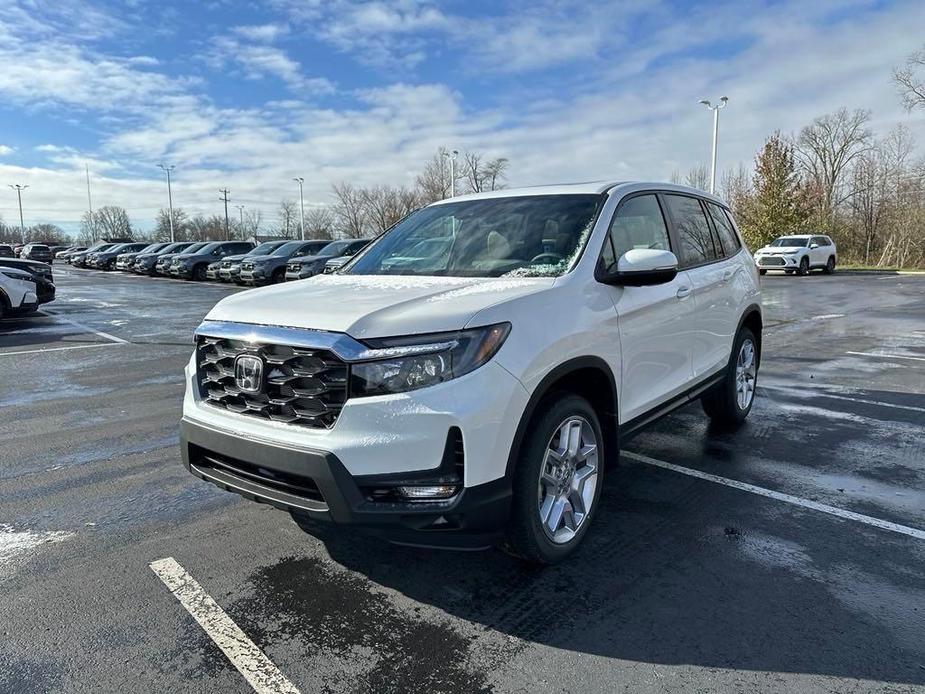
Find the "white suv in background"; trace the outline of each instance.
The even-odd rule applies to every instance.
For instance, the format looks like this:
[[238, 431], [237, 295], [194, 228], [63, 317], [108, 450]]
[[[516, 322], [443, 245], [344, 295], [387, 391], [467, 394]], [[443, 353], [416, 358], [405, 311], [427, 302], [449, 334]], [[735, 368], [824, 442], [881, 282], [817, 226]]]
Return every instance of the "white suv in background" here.
[[527, 560], [548, 563], [562, 560], [582, 541], [595, 515], [604, 477], [629, 435], [673, 409], [699, 398], [714, 422], [734, 426], [742, 423], [752, 407], [761, 350], [762, 316], [757, 272], [723, 201], [688, 187], [653, 183], [593, 183], [490, 192], [441, 201], [415, 212], [373, 242], [339, 273], [232, 295], [215, 306], [196, 331], [196, 348], [187, 368], [181, 435], [184, 464], [195, 475], [251, 499], [285, 509], [309, 533], [317, 520], [358, 527], [399, 543], [439, 547], [474, 548], [500, 543]]
[[782, 270], [788, 274], [807, 275], [813, 269], [822, 269], [827, 275], [834, 272], [837, 259], [836, 246], [830, 237], [825, 235], [790, 235], [779, 237], [768, 245], [756, 251], [754, 257], [760, 273], [764, 275], [769, 270]]
[[38, 299], [36, 291], [36, 285], [29, 272], [11, 267], [0, 266], [0, 318], [21, 314], [34, 312], [38, 307]]

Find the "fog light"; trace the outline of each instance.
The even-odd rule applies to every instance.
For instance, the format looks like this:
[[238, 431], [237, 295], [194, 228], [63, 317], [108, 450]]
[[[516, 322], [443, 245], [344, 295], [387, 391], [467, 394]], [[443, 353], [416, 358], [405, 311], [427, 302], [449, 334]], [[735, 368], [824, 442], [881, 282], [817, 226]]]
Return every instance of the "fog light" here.
[[460, 488], [456, 485], [435, 485], [431, 486], [402, 486], [395, 488], [398, 494], [407, 500], [412, 501], [443, 500], [453, 497]]

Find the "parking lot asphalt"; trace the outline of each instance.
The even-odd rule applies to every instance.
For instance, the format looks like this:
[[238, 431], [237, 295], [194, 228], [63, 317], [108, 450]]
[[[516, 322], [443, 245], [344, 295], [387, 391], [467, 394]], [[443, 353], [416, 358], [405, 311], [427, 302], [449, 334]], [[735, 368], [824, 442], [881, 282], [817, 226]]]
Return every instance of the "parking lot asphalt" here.
[[733, 434], [711, 431], [697, 404], [683, 408], [625, 444], [626, 454], [607, 480], [600, 512], [581, 552], [565, 565], [541, 569], [526, 566], [499, 551], [451, 553], [395, 547], [333, 528], [319, 527], [319, 539], [305, 534], [284, 513], [237, 498], [187, 474], [179, 460], [177, 425], [192, 331], [213, 304], [235, 288], [55, 267], [59, 297], [42, 316], [0, 322], [0, 692], [249, 692], [252, 687], [149, 566], [154, 561], [172, 557], [301, 692], [531, 692], [535, 691], [904, 692], [925, 690], [925, 277], [900, 275], [763, 277], [766, 328], [757, 402], [745, 427]]

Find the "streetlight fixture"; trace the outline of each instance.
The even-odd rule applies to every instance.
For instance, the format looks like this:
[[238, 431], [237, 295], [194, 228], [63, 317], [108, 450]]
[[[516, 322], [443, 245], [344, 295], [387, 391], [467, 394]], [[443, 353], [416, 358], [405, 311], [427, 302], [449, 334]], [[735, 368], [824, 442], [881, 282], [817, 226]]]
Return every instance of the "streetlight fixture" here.
[[8, 184], [10, 188], [15, 189], [17, 192], [19, 210], [22, 241], [25, 242], [25, 231], [24, 226], [22, 204], [21, 195], [22, 191], [28, 188], [28, 185], [14, 184]]
[[300, 236], [301, 240], [305, 241], [304, 214], [304, 200], [303, 191], [304, 177], [297, 177], [292, 180], [297, 182], [299, 186], [300, 196]]
[[245, 205], [241, 204], [239, 205], [235, 205], [235, 207], [239, 210], [240, 220], [240, 226], [243, 231], [244, 220], [243, 216], [243, 212], [245, 208]]
[[719, 111], [726, 106], [729, 97], [721, 96], [720, 103], [713, 105], [709, 100], [703, 99], [698, 102], [713, 111], [713, 126], [712, 157], [710, 187], [709, 193], [714, 194], [715, 190], [717, 156], [718, 134]]
[[443, 157], [449, 160], [450, 166], [450, 197], [455, 197], [456, 166], [456, 162], [459, 152], [456, 150], [448, 151], [444, 150], [442, 153]]
[[171, 172], [174, 170], [175, 166], [162, 163], [158, 163], [158, 167], [162, 169], [166, 173], [166, 177], [168, 190], [169, 216], [170, 242], [175, 242], [174, 217], [172, 203], [171, 176]]

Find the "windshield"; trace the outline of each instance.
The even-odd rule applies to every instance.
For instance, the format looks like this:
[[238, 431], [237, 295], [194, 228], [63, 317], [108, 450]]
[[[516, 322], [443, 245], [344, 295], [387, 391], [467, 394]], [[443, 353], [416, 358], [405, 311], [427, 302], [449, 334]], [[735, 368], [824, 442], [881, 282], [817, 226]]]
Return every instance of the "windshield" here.
[[247, 253], [246, 254], [247, 256], [268, 255], [273, 252], [276, 248], [280, 247], [285, 242], [280, 242], [266, 242], [262, 243]]
[[188, 254], [196, 253], [204, 248], [211, 244], [205, 243], [197, 243], [191, 245], [188, 247], [177, 252], [177, 253]]
[[809, 239], [805, 237], [781, 237], [774, 240], [770, 245], [773, 247], [804, 247], [808, 245]]
[[424, 209], [402, 221], [377, 241], [348, 268], [347, 274], [379, 274], [481, 277], [555, 277], [568, 271], [583, 248], [592, 227], [602, 196], [597, 194], [566, 194], [480, 199], [435, 205]]
[[282, 245], [271, 254], [275, 256], [290, 256], [300, 249], [304, 245], [304, 241], [292, 241]]
[[[220, 246], [219, 242], [204, 244], [195, 250], [196, 253], [208, 254]], [[185, 252], [188, 254], [195, 252], [191, 249], [189, 249]]]

